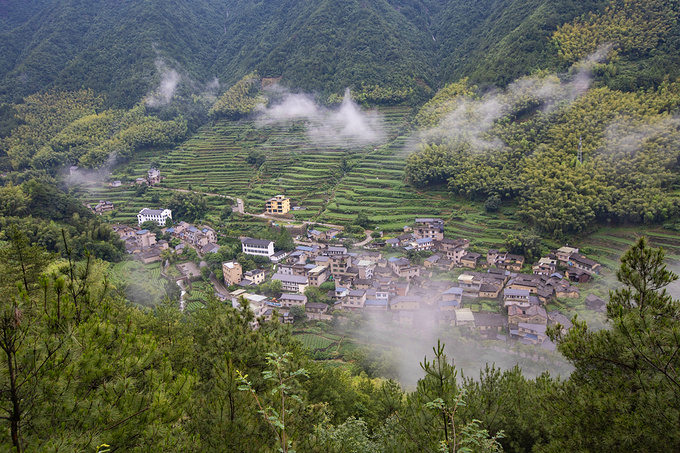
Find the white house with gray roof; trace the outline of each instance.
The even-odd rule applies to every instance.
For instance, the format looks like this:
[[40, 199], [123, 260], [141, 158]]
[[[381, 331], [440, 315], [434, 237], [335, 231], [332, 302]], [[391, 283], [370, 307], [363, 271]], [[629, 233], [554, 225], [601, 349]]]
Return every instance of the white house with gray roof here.
[[274, 254], [274, 242], [269, 240], [263, 240], [246, 237], [246, 238], [241, 239], [242, 245], [242, 250], [244, 254], [254, 255], [259, 256], [264, 256], [270, 259]]
[[308, 279], [306, 276], [288, 275], [277, 273], [272, 276], [272, 281], [277, 280], [281, 281], [283, 291], [290, 291], [294, 292], [303, 293], [308, 285]]
[[172, 213], [170, 209], [154, 209], [144, 208], [139, 212], [137, 216], [139, 225], [146, 221], [152, 221], [156, 222], [160, 226], [165, 226], [167, 218], [172, 220]]

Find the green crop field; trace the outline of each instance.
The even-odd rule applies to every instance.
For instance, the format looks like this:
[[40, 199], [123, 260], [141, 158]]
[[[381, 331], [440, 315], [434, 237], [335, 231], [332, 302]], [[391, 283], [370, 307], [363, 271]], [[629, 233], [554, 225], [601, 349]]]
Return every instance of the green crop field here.
[[301, 341], [304, 347], [313, 351], [316, 350], [324, 350], [336, 342], [318, 335], [310, 334], [303, 334], [294, 336]]
[[[137, 153], [131, 161], [116, 169], [110, 178], [123, 180], [123, 186], [115, 188], [106, 185], [90, 188], [82, 195], [85, 202], [95, 204], [100, 200], [113, 201], [115, 214], [107, 214], [113, 222], [133, 223], [138, 211], [144, 207], [160, 207], [169, 200], [173, 189], [187, 189], [243, 198], [247, 212], [263, 212], [265, 200], [281, 192], [292, 199], [293, 204], [307, 209], [293, 212], [298, 219], [325, 222], [351, 221], [362, 211], [384, 231], [398, 231], [417, 216], [441, 216], [447, 219], [462, 215], [461, 209], [471, 209], [477, 214], [483, 211], [481, 205], [456, 206], [446, 191], [420, 193], [403, 182], [403, 169], [409, 150], [408, 140], [410, 107], [399, 106], [381, 109], [387, 137], [384, 142], [363, 148], [341, 148], [336, 145], [310, 142], [300, 124], [259, 127], [252, 121], [221, 121], [205, 127], [176, 149], [162, 153], [150, 151]], [[152, 164], [158, 165], [164, 178], [160, 187], [149, 188], [144, 194], [138, 194], [134, 179], [143, 176]], [[245, 162], [249, 153], [255, 151], [264, 153], [267, 159], [259, 169]], [[224, 198], [208, 197], [209, 206], [215, 215], [224, 207]], [[475, 224], [471, 228], [478, 229], [478, 237], [484, 237], [486, 229]], [[498, 227], [516, 228], [516, 222], [509, 221]], [[343, 159], [347, 165], [345, 173], [340, 169]]]
[[168, 284], [166, 279], [161, 276], [160, 271], [160, 263], [156, 262], [148, 265], [145, 265], [137, 261], [124, 261], [111, 265], [108, 274], [109, 280], [114, 288], [121, 291], [132, 301], [143, 306], [153, 306], [160, 302], [167, 294], [166, 285]]

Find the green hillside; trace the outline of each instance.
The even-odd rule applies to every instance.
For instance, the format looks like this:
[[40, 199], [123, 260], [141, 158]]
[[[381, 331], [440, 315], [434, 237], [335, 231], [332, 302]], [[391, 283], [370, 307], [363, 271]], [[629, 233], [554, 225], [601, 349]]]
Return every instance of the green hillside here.
[[446, 187], [451, 193], [468, 200], [502, 199], [515, 206], [515, 213], [529, 226], [546, 235], [557, 237], [587, 233], [598, 225], [608, 225], [665, 223], [672, 228], [679, 213], [678, 180], [677, 112], [680, 105], [677, 72], [664, 73], [658, 69], [678, 56], [666, 51], [676, 37], [678, 5], [674, 3], [613, 0], [602, 12], [588, 15], [561, 26], [551, 36], [556, 58], [574, 66], [562, 74], [541, 71], [514, 81], [504, 91], [488, 93], [465, 80], [449, 85], [424, 106], [416, 117], [420, 139], [420, 151], [408, 157], [406, 179], [416, 187]]
[[282, 83], [292, 88], [322, 93], [324, 98], [342, 93], [347, 86], [365, 94], [364, 98], [372, 102], [387, 103], [424, 100], [439, 87], [467, 75], [485, 83], [504, 84], [539, 67], [558, 65], [547, 38], [562, 24], [602, 6], [602, 2], [557, 2], [546, 0], [527, 2], [415, 0], [333, 1], [301, 1], [259, 2], [252, 0], [193, 1], [179, 0], [116, 3], [74, 0], [30, 2], [7, 0], [0, 7], [0, 101], [15, 102], [30, 94], [50, 88], [73, 89], [88, 88], [107, 96], [107, 106], [130, 108], [146, 94], [157, 88], [163, 77], [174, 71], [179, 95], [201, 94], [216, 77], [224, 88], [256, 69], [263, 77], [282, 77]]

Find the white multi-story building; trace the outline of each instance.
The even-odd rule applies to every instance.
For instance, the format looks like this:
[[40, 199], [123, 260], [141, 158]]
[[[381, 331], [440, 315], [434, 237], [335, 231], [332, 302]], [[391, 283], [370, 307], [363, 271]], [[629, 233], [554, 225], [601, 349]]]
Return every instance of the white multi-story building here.
[[156, 222], [160, 226], [165, 226], [167, 219], [172, 219], [172, 214], [170, 209], [155, 209], [143, 208], [138, 214], [138, 224], [140, 225], [144, 222], [150, 220]]
[[272, 276], [272, 281], [277, 280], [281, 281], [283, 291], [288, 291], [300, 293], [304, 293], [304, 289], [305, 290], [309, 283], [307, 277], [303, 276], [287, 275], [277, 273]]
[[250, 238], [244, 238], [241, 240], [242, 244], [242, 249], [243, 253], [251, 255], [264, 256], [271, 258], [274, 254], [274, 242], [267, 240], [262, 240]]

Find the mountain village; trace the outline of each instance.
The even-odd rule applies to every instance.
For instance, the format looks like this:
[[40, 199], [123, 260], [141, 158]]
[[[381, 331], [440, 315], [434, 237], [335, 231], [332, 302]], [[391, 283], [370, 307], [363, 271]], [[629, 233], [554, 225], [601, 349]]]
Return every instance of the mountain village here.
[[[245, 301], [258, 319], [271, 320], [274, 316], [284, 323], [293, 323], [296, 317], [329, 320], [336, 311], [379, 313], [393, 323], [415, 331], [441, 326], [466, 326], [477, 331], [485, 340], [514, 341], [554, 350], [554, 346], [546, 334], [547, 325], [560, 323], [567, 330], [571, 325], [569, 319], [558, 311], [547, 312], [545, 306], [556, 298], [580, 298], [579, 285], [588, 283], [592, 276], [599, 273], [601, 265], [580, 253], [577, 247], [564, 246], [529, 265], [522, 256], [491, 248], [485, 254], [471, 251], [469, 239], [444, 237], [444, 220], [437, 218], [416, 218], [413, 224], [404, 226], [402, 235], [376, 243], [365, 241], [359, 245], [339, 244], [336, 237], [342, 230], [341, 226], [323, 231], [303, 225], [302, 233], [296, 237], [297, 247], [292, 252], [275, 250], [274, 241], [247, 237], [239, 237], [243, 254], [268, 259], [270, 265], [245, 271], [237, 260], [222, 263], [222, 283], [213, 279], [214, 296], [239, 308]], [[163, 268], [170, 266], [165, 253], [180, 255], [188, 248], [193, 248], [201, 259], [219, 250], [218, 233], [208, 225], [193, 225], [181, 220], [168, 226], [173, 220], [171, 210], [143, 208], [138, 215], [138, 225], [151, 220], [159, 226], [164, 237], [177, 239], [175, 247], [149, 230], [114, 224], [113, 229], [125, 243], [127, 253], [146, 264], [165, 260]], [[290, 199], [281, 194], [266, 201], [264, 214], [275, 218], [287, 215], [292, 210]], [[175, 265], [182, 276], [177, 280], [185, 283], [201, 275], [200, 268], [207, 264], [202, 260], [198, 269], [192, 262]], [[282, 294], [278, 297], [268, 297], [258, 292], [258, 284], [277, 280], [281, 282]], [[323, 288], [327, 303], [309, 302], [304, 290], [310, 287]], [[498, 304], [497, 312], [473, 311], [469, 304], [479, 299]], [[604, 312], [605, 301], [590, 294], [585, 302], [589, 309]], [[446, 280], [444, 273], [459, 269], [457, 278]], [[160, 172], [152, 168], [154, 176], [160, 182]], [[144, 183], [153, 184], [150, 178]]]

